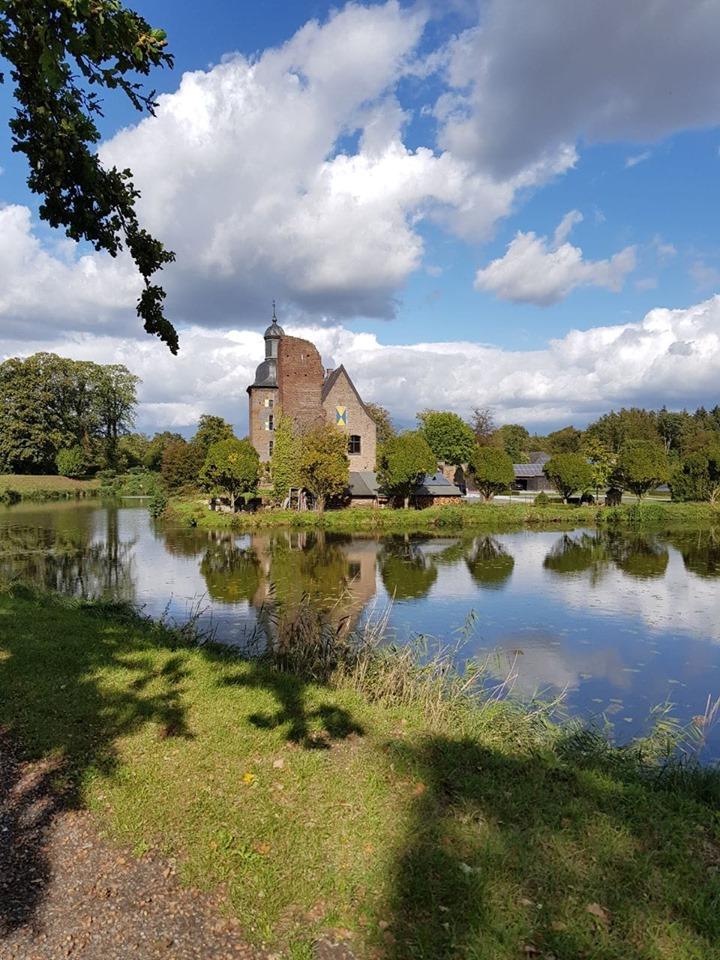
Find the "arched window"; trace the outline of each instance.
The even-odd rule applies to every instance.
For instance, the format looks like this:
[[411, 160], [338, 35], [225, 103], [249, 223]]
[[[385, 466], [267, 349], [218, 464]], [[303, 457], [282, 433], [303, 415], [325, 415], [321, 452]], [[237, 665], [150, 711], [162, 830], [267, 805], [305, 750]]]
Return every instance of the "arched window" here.
[[361, 454], [361, 437], [358, 435], [350, 435], [348, 441], [348, 454]]

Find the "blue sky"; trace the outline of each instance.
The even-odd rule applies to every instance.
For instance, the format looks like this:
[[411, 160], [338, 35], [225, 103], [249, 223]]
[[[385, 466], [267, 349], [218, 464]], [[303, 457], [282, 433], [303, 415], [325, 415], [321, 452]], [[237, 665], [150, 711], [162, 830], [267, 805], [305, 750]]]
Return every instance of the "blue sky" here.
[[[0, 296], [0, 356], [40, 349], [128, 361], [145, 379], [141, 426], [187, 425], [209, 406], [243, 426], [243, 390], [262, 346], [258, 336], [276, 296], [283, 321], [319, 342], [328, 363], [352, 362], [357, 383], [368, 397], [386, 403], [402, 423], [427, 404], [468, 412], [474, 405], [491, 405], [500, 420], [525, 420], [537, 429], [586, 420], [611, 405], [663, 402], [678, 406], [717, 402], [720, 247], [717, 224], [720, 153], [720, 70], [714, 48], [720, 12], [713, 4], [610, 0], [602, 9], [568, 0], [355, 4], [207, 1], [201, 8], [166, 0], [136, 0], [137, 10], [167, 31], [176, 66], [151, 78], [162, 98], [158, 119], [143, 122], [120, 97], [107, 97], [101, 158], [131, 165], [143, 192], [142, 219], [179, 254], [167, 277], [169, 311], [182, 330], [183, 353], [173, 368], [159, 345], [138, 332], [132, 308], [136, 287], [126, 264], [72, 249], [37, 220], [37, 200], [26, 191], [22, 159], [9, 154], [5, 123], [0, 142], [0, 211], [7, 249], [0, 248], [6, 293]], [[11, 90], [0, 88], [0, 121], [11, 108]]]

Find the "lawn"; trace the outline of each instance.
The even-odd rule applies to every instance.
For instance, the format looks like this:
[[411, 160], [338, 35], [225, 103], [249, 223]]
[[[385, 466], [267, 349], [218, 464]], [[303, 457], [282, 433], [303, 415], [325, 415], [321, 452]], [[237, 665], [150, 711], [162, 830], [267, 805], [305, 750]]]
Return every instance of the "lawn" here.
[[648, 501], [608, 508], [557, 503], [541, 506], [526, 502], [511, 502], [461, 503], [418, 510], [358, 508], [329, 510], [322, 514], [311, 511], [264, 510], [234, 513], [209, 511], [206, 499], [197, 496], [171, 498], [165, 517], [173, 522], [211, 529], [250, 530], [271, 527], [322, 528], [342, 532], [389, 530], [416, 530], [456, 528], [464, 527], [491, 530], [499, 530], [524, 526], [539, 528], [615, 525], [707, 525], [720, 523], [720, 506], [707, 503], [683, 503]]
[[37, 597], [18, 589], [0, 594], [0, 718], [31, 758], [54, 757], [57, 783], [72, 804], [88, 806], [104, 834], [142, 853], [153, 848], [178, 859], [184, 880], [205, 889], [221, 886], [250, 938], [273, 945], [284, 957], [307, 957], [312, 939], [323, 930], [349, 937], [358, 957], [423, 958], [442, 960], [710, 960], [720, 956], [720, 830], [717, 779], [688, 773], [668, 783], [639, 766], [633, 756], [599, 746], [595, 739], [561, 734], [526, 711], [498, 706], [453, 711], [430, 720], [421, 707], [366, 694], [344, 682], [318, 684], [211, 648], [185, 645], [176, 633], [112, 608]]
[[96, 495], [100, 485], [98, 480], [82, 480], [53, 475], [32, 475], [0, 474], [0, 499], [11, 499], [13, 491], [18, 495], [17, 499], [33, 499], [37, 500]]

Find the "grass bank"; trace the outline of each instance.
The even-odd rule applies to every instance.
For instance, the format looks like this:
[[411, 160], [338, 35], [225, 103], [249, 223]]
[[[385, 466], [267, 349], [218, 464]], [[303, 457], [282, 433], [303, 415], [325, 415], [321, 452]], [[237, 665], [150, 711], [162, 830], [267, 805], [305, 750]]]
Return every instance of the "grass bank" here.
[[[206, 888], [221, 886], [250, 937], [276, 945], [284, 957], [310, 958], [310, 941], [323, 930], [350, 937], [356, 956], [450, 960], [579, 960], [709, 960], [720, 955], [720, 799], [715, 776], [676, 766], [663, 772], [642, 750], [613, 750], [599, 737], [559, 732], [537, 714], [496, 703], [468, 705], [461, 687], [439, 669], [420, 675], [390, 655], [340, 669], [322, 640], [306, 662], [293, 657], [291, 646], [275, 663], [243, 661], [215, 648], [188, 646], [183, 634], [143, 621], [124, 609], [37, 597], [18, 588], [0, 595], [0, 718], [32, 758], [53, 758], [55, 782], [73, 804], [90, 806], [103, 832], [143, 853], [153, 848], [176, 858], [187, 882]], [[43, 874], [29, 863], [30, 883]]]
[[402, 530], [417, 531], [435, 528], [471, 528], [498, 530], [514, 527], [562, 527], [606, 525], [664, 526], [685, 525], [705, 526], [720, 523], [720, 507], [704, 503], [645, 502], [638, 504], [626, 504], [613, 508], [567, 505], [559, 503], [542, 506], [526, 503], [496, 502], [433, 507], [421, 510], [354, 508], [323, 513], [271, 510], [234, 514], [210, 511], [204, 501], [197, 497], [176, 497], [169, 502], [165, 515], [169, 521], [211, 529], [233, 529], [242, 531], [273, 527], [318, 528], [347, 532], [362, 531]]
[[40, 501], [77, 498], [99, 495], [100, 490], [99, 480], [79, 480], [53, 475], [28, 475], [0, 474], [0, 503], [11, 504], [23, 500]]

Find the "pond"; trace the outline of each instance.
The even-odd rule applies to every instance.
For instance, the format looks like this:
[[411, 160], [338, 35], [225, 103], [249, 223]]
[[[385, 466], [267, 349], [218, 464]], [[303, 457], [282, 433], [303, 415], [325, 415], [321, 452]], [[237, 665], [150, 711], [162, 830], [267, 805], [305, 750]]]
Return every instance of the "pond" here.
[[[243, 644], [258, 631], [258, 611], [307, 594], [355, 623], [390, 606], [390, 626], [400, 641], [420, 632], [452, 643], [466, 635], [462, 656], [481, 656], [499, 681], [512, 674], [515, 693], [549, 698], [565, 691], [564, 705], [571, 713], [612, 723], [618, 741], [643, 732], [653, 706], [671, 700], [675, 716], [684, 721], [703, 713], [708, 695], [720, 696], [720, 530], [683, 530], [669, 534], [601, 532], [584, 528], [566, 532], [521, 531], [489, 535], [464, 531], [456, 535], [345, 535], [287, 531], [240, 534], [154, 524], [143, 506], [112, 506], [85, 502], [0, 508], [0, 581], [17, 576], [70, 595], [114, 597], [140, 604], [148, 614], [182, 620], [199, 610], [221, 641]], [[720, 731], [715, 728], [705, 755], [720, 756]]]

